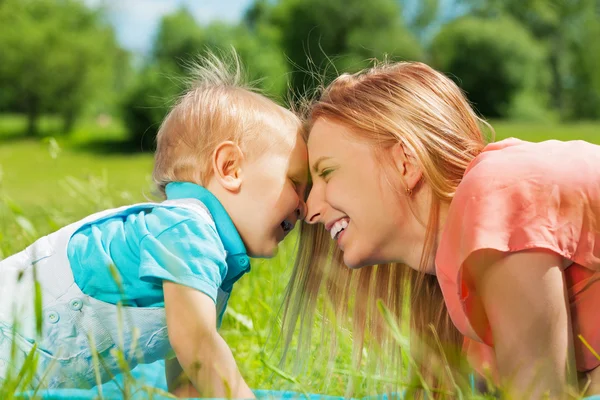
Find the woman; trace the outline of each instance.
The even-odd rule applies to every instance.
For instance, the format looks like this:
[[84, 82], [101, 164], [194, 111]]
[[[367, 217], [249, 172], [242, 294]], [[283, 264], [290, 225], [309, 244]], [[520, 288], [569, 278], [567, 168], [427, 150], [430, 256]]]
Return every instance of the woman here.
[[[482, 128], [488, 125], [477, 117], [459, 88], [449, 78], [421, 63], [396, 63], [338, 77], [310, 108], [308, 149], [313, 186], [307, 201], [307, 223], [320, 226], [304, 227], [300, 253], [287, 294], [285, 321], [289, 339], [299, 317], [308, 336], [317, 293], [324, 286], [339, 313], [354, 309], [356, 347], [362, 347], [365, 332], [372, 331], [380, 338], [381, 328], [374, 301], [380, 298], [399, 316], [406, 282], [411, 283], [410, 315], [413, 331], [423, 341], [422, 351], [434, 354], [440, 342], [446, 349], [436, 363], [421, 353], [421, 372], [427, 377], [445, 363], [459, 367], [456, 348], [464, 347], [476, 369], [483, 372], [487, 368], [512, 397], [537, 398], [547, 391], [559, 399], [578, 389], [577, 374], [581, 383], [592, 380], [587, 393], [595, 393], [600, 384], [600, 362], [588, 347], [600, 350], [600, 322], [595, 309], [600, 303], [600, 147], [582, 141], [530, 143], [511, 138], [487, 145]], [[439, 374], [437, 385], [453, 386], [456, 377]], [[335, 246], [332, 263], [326, 261], [331, 245]], [[348, 306], [348, 300], [355, 297], [354, 308]]]

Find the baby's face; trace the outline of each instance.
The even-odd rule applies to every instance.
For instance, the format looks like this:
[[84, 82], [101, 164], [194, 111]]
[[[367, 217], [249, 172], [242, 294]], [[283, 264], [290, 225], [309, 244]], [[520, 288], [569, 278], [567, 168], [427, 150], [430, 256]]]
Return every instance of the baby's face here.
[[[264, 153], [256, 156], [246, 162], [243, 167], [243, 180], [234, 221], [251, 257], [271, 257], [275, 254], [278, 245], [293, 228], [298, 220], [303, 218], [306, 210], [304, 199], [308, 177], [308, 160], [306, 144], [299, 134], [295, 134], [295, 138], [291, 140], [281, 140], [268, 147]], [[288, 137], [294, 137], [291, 132]]]

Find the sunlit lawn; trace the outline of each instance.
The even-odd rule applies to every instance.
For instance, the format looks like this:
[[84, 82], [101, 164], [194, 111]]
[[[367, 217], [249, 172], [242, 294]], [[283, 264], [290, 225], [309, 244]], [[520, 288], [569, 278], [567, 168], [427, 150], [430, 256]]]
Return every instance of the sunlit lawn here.
[[[79, 129], [69, 138], [54, 134], [56, 141], [22, 138], [16, 133], [23, 127], [23, 120], [11, 116], [0, 120], [0, 251], [6, 256], [25, 247], [37, 236], [45, 234], [86, 215], [105, 208], [136, 202], [154, 200], [151, 182], [152, 154], [139, 152], [127, 153], [128, 147], [123, 144], [123, 129], [117, 124], [102, 128], [90, 124]], [[340, 377], [325, 381], [322, 368], [315, 368], [297, 378], [301, 385], [293, 383], [278, 375], [273, 366], [277, 365], [278, 358], [272, 354], [273, 345], [265, 346], [265, 342], [273, 343], [277, 332], [275, 319], [292, 265], [292, 251], [295, 244], [295, 235], [291, 235], [282, 246], [278, 256], [271, 260], [253, 260], [251, 273], [244, 277], [235, 287], [222, 328], [221, 333], [232, 349], [242, 373], [251, 387], [258, 388], [324, 391], [343, 394], [344, 386]], [[42, 133], [51, 132], [58, 125], [51, 120], [44, 123]], [[99, 150], [95, 151], [89, 143], [96, 143]]]
[[[51, 119], [44, 120], [42, 126], [43, 134], [51, 134], [55, 139], [27, 139], [19, 136], [24, 127], [23, 118], [5, 115], [0, 122], [0, 250], [6, 256], [25, 247], [34, 237], [48, 233], [62, 225], [104, 208], [152, 199], [152, 188], [150, 180], [152, 157], [151, 153], [128, 152], [132, 148], [124, 144], [124, 129], [117, 123], [112, 122], [102, 128], [92, 123], [80, 125], [70, 138], [59, 135], [59, 124]], [[252, 388], [281, 388], [331, 394], [343, 394], [347, 377], [338, 373], [326, 380], [324, 363], [310, 363], [323, 350], [316, 342], [312, 354], [292, 355], [292, 357], [309, 357], [309, 371], [297, 376], [300, 386], [275, 373], [264, 361], [275, 364], [277, 358], [269, 360], [263, 352], [265, 341], [271, 333], [277, 334], [276, 315], [293, 260], [294, 237], [290, 237], [276, 258], [269, 261], [254, 261], [251, 273], [236, 285], [222, 331], [224, 337], [231, 347], [244, 376]], [[534, 141], [552, 138], [564, 140], [579, 139], [600, 143], [600, 124], [585, 123], [562, 125], [551, 125], [498, 122], [493, 124], [496, 129], [498, 139], [512, 136]], [[337, 359], [336, 368], [350, 370], [350, 353]], [[349, 338], [343, 341], [343, 348], [348, 348]], [[267, 354], [274, 347], [269, 344]]]

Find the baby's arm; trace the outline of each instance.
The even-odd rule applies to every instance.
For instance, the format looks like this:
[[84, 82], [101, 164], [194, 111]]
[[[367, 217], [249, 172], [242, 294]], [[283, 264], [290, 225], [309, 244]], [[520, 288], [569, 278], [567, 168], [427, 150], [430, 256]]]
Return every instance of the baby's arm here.
[[165, 359], [165, 368], [167, 385], [169, 392], [181, 398], [194, 398], [201, 397], [200, 393], [195, 388], [181, 367], [176, 357], [171, 359]]
[[[170, 342], [175, 352], [178, 362], [200, 395], [204, 397], [237, 398], [254, 398], [254, 395], [241, 376], [231, 351], [216, 329], [216, 310], [214, 302], [210, 297], [203, 293], [194, 289], [164, 280], [163, 286], [167, 324]], [[169, 363], [172, 371], [168, 374], [172, 376], [173, 363]]]
[[547, 390], [552, 398], [565, 398], [570, 387], [576, 387], [573, 342], [568, 300], [562, 269], [562, 258], [554, 253], [537, 250], [509, 254], [485, 251], [477, 253], [469, 259], [468, 271], [481, 301], [492, 332], [498, 368], [503, 384], [509, 384], [510, 398], [518, 399], [522, 398], [535, 399], [542, 397]]

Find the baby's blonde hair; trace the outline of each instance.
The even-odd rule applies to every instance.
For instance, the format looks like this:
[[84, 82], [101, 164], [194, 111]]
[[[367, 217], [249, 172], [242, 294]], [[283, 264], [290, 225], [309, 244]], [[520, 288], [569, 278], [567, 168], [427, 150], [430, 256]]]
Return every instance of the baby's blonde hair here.
[[[322, 91], [320, 98], [310, 106], [307, 118], [308, 129], [321, 117], [347, 126], [359, 139], [365, 141], [381, 152], [380, 162], [385, 163], [388, 152], [382, 151], [400, 141], [415, 156], [432, 193], [432, 201], [420, 266], [422, 270], [434, 260], [440, 203], [451, 201], [469, 163], [482, 151], [487, 141], [482, 131], [482, 125], [490, 126], [478, 117], [457, 85], [443, 74], [420, 62], [381, 63], [356, 74], [343, 74]], [[398, 355], [398, 346], [392, 339], [376, 303], [378, 299], [401, 321], [403, 302], [408, 294], [412, 338], [423, 344], [417, 352], [416, 341], [411, 345], [414, 356], [419, 355], [422, 376], [429, 385], [447, 387], [449, 383], [441, 364], [447, 361], [457, 366], [462, 337], [449, 318], [440, 287], [435, 276], [416, 271], [409, 267], [392, 263], [354, 270], [345, 267], [340, 249], [333, 248], [332, 241], [322, 225], [305, 225], [301, 227], [299, 252], [284, 302], [283, 326], [286, 352], [299, 319], [300, 325], [298, 354], [306, 354], [302, 348], [310, 343], [311, 327], [319, 295], [323, 289], [338, 318], [353, 320], [354, 352], [357, 363], [361, 359], [365, 336], [373, 334], [385, 355]], [[447, 350], [440, 352], [431, 328], [435, 329], [441, 343]], [[335, 335], [335, 322], [323, 317], [324, 324], [331, 327], [331, 333]]]
[[297, 116], [268, 98], [247, 82], [241, 62], [234, 50], [229, 54], [217, 55], [211, 52], [200, 58], [189, 67], [193, 75], [188, 82], [188, 88], [180, 97], [163, 121], [158, 132], [154, 168], [152, 177], [160, 194], [164, 197], [166, 184], [175, 181], [183, 181], [206, 185], [212, 174], [212, 155], [218, 144], [224, 141], [232, 141], [238, 145], [246, 157], [250, 158], [265, 151], [269, 145], [278, 140], [294, 141], [296, 137], [283, 137], [280, 133], [284, 131], [283, 127], [293, 127], [295, 132], [301, 132], [303, 126]]

